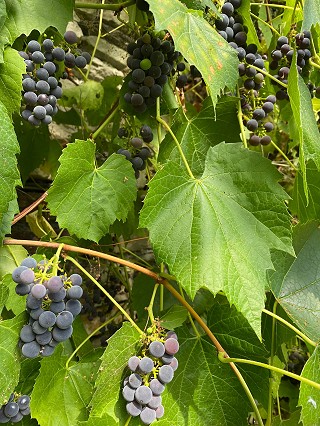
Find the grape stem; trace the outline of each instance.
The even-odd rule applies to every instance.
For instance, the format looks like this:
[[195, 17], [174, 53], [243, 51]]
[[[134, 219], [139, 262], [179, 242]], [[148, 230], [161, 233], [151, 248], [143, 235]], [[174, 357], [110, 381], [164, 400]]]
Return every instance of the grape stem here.
[[252, 68], [256, 69], [259, 72], [267, 76], [274, 81], [285, 88], [289, 87], [284, 83], [273, 76], [268, 72], [262, 69], [257, 67], [252, 64], [250, 64], [249, 67]]
[[124, 426], [128, 426], [132, 418], [132, 416], [130, 416], [127, 420]]
[[95, 132], [91, 135], [91, 139], [93, 140], [97, 138], [97, 137], [104, 128], [105, 126], [109, 124], [112, 119], [119, 109], [119, 99], [117, 99], [111, 108], [106, 116], [106, 117], [98, 127]]
[[226, 357], [226, 353], [222, 352], [219, 352], [218, 355], [219, 360], [223, 363], [241, 363], [253, 365], [268, 369], [275, 372], [295, 379], [301, 382], [309, 385], [316, 389], [320, 390], [320, 383], [317, 383], [311, 380], [304, 377], [277, 367], [267, 364], [260, 362], [247, 359]]
[[44, 201], [48, 194], [47, 192], [44, 192], [38, 199], [29, 206], [27, 207], [21, 212], [16, 215], [15, 216], [11, 224], [12, 226], [28, 214], [33, 210], [40, 204]]
[[62, 249], [63, 251], [64, 244], [60, 244], [54, 256], [53, 255], [53, 260], [52, 265], [53, 263], [53, 268], [52, 270], [53, 276], [56, 276], [58, 272], [59, 259]]
[[250, 15], [259, 21], [260, 21], [265, 25], [269, 27], [271, 31], [272, 31], [276, 34], [277, 34], [278, 37], [282, 36], [281, 35], [274, 27], [264, 20], [251, 12], [250, 11]]
[[310, 59], [309, 58], [309, 63], [314, 67], [320, 69], [320, 65], [319, 65]]
[[[95, 56], [102, 33], [103, 15], [103, 7], [100, 11], [99, 23], [98, 32], [96, 40], [90, 61], [85, 75], [85, 79], [88, 79], [93, 60]], [[105, 6], [105, 0], [102, 0], [102, 4], [99, 6]]]
[[107, 4], [89, 3], [75, 2], [75, 8], [94, 9], [101, 9], [117, 11], [121, 11], [122, 9], [135, 4], [137, 2], [134, 0], [128, 0], [121, 3], [111, 4]]
[[291, 324], [287, 321], [273, 312], [270, 311], [264, 308], [263, 307], [262, 312], [263, 312], [270, 316], [286, 325], [287, 327], [291, 329], [303, 340], [310, 345], [314, 347], [318, 346], [316, 345], [318, 344], [309, 338], [303, 333], [293, 325]]
[[158, 114], [156, 118], [158, 120], [157, 121], [163, 125], [170, 134], [174, 141], [176, 145], [180, 155], [186, 168], [189, 175], [194, 181], [195, 179], [195, 178], [192, 172], [185, 156], [183, 152], [180, 144], [177, 138], [166, 121], [162, 119]]
[[131, 324], [138, 332], [142, 337], [144, 335], [144, 333], [140, 328], [123, 308], [107, 291], [101, 284], [96, 281], [94, 277], [73, 258], [69, 256], [64, 256], [65, 260], [69, 260], [70, 261], [79, 269], [97, 286], [109, 299], [119, 310], [123, 315]]
[[86, 342], [90, 340], [98, 331], [112, 322], [116, 317], [120, 315], [118, 311], [114, 316], [110, 318], [98, 327], [81, 342], [81, 344], [77, 346], [66, 362], [65, 367], [67, 370], [69, 367], [69, 365], [71, 361], [76, 354]]
[[286, 155], [277, 144], [275, 144], [271, 139], [271, 143], [274, 147], [283, 157], [294, 170], [297, 171], [297, 169], [294, 165]]
[[147, 308], [146, 309], [148, 313], [148, 315], [152, 324], [154, 323], [155, 319], [154, 320], [153, 307], [155, 298], [159, 285], [159, 283], [156, 283], [153, 290], [152, 296], [150, 300], [150, 302]]
[[[266, 426], [271, 426], [272, 421], [273, 417], [273, 407], [274, 403], [273, 398], [273, 379], [271, 371], [270, 370], [269, 375], [268, 401], [267, 414]], [[276, 319], [273, 315], [272, 317], [272, 321], [271, 342], [271, 346], [269, 362], [270, 365], [273, 365], [275, 352], [275, 343], [276, 323]], [[273, 306], [273, 314], [275, 314], [276, 316], [276, 313], [278, 303], [276, 299]], [[269, 312], [268, 310], [266, 313]]]
[[247, 148], [248, 147], [246, 138], [244, 126], [242, 116], [243, 116], [242, 111], [241, 104], [241, 100], [239, 88], [237, 85], [237, 95], [239, 100], [238, 101], [238, 109], [237, 116], [241, 132], [241, 137], [245, 148]]
[[267, 3], [269, 4], [261, 3], [250, 3], [250, 6], [265, 6], [277, 8], [288, 9], [294, 10], [294, 8], [290, 6], [277, 4], [271, 4]]

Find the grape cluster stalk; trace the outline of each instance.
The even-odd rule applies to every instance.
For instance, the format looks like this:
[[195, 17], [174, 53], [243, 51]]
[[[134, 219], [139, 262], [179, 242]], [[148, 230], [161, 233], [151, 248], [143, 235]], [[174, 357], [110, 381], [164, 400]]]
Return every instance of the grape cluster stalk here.
[[64, 35], [64, 39], [65, 43], [63, 47], [55, 46], [53, 41], [48, 38], [43, 40], [41, 44], [36, 40], [32, 40], [27, 44], [26, 51], [20, 51], [19, 54], [24, 60], [26, 67], [26, 71], [23, 76], [22, 85], [22, 91], [23, 103], [21, 116], [33, 126], [48, 125], [52, 122], [52, 118], [58, 111], [57, 101], [62, 97], [62, 90], [60, 78], [69, 78], [68, 70], [76, 67], [80, 69], [85, 68], [90, 61], [91, 57], [89, 53], [85, 52], [80, 53], [75, 47], [79, 39], [73, 31], [67, 31]]
[[34, 358], [40, 355], [44, 357], [52, 355], [56, 346], [60, 343], [68, 339], [72, 336], [73, 329], [72, 324], [75, 318], [82, 311], [82, 305], [80, 299], [83, 293], [82, 284], [82, 277], [78, 274], [73, 274], [68, 277], [64, 275], [54, 275], [51, 271], [51, 264], [45, 259], [38, 263], [33, 257], [27, 257], [21, 263], [12, 273], [12, 280], [17, 283], [15, 290], [18, 295], [23, 296], [27, 295], [26, 302], [26, 309], [29, 314], [29, 322], [21, 328], [19, 344], [23, 355], [28, 358]]
[[122, 393], [123, 397], [126, 402], [126, 409], [129, 415], [135, 417], [139, 416], [142, 423], [148, 425], [163, 417], [164, 413], [164, 409], [161, 395], [165, 389], [166, 384], [170, 383], [173, 379], [174, 373], [178, 367], [178, 361], [175, 356], [179, 349], [177, 334], [170, 330], [166, 335], [164, 339], [153, 340], [148, 347], [147, 353], [143, 357], [131, 356], [128, 362], [128, 368], [132, 373], [124, 379]]
[[21, 421], [24, 416], [30, 415], [30, 398], [28, 395], [24, 395], [18, 396], [12, 393], [9, 398], [8, 402], [4, 404], [0, 407], [0, 424], [9, 423], [17, 423]]

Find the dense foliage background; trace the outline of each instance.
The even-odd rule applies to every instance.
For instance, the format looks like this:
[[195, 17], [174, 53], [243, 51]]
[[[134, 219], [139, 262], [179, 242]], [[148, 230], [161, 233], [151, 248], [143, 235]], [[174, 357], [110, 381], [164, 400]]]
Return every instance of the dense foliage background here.
[[[123, 382], [128, 373], [127, 362], [132, 355], [144, 356], [151, 341], [165, 338], [165, 330], [174, 330], [179, 339], [178, 368], [162, 395], [164, 416], [155, 421], [161, 426], [206, 425], [320, 425], [319, 321], [320, 313], [319, 267], [320, 255], [320, 141], [319, 132], [320, 90], [320, 4], [315, 0], [227, 0], [162, 0], [86, 3], [63, 0], [45, 2], [38, 0], [0, 0], [0, 279], [0, 404], [7, 404], [11, 396], [29, 395], [31, 412], [17, 424], [48, 426], [132, 425], [149, 424], [129, 414], [122, 394]], [[72, 337], [57, 346], [51, 356], [24, 357], [19, 342], [22, 327], [29, 321], [30, 307], [26, 308], [26, 296], [19, 296], [11, 274], [29, 254], [38, 261], [51, 258], [54, 273], [83, 275], [82, 313], [74, 319]], [[150, 377], [141, 373], [148, 387]]]

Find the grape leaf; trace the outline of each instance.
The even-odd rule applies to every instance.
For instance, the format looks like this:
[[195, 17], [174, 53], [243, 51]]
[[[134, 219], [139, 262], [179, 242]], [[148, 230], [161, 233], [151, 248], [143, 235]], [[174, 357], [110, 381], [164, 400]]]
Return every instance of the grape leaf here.
[[7, 15], [6, 10], [6, 5], [5, 0], [0, 0], [0, 33], [4, 25], [6, 18]]
[[80, 238], [90, 239], [97, 242], [108, 230], [111, 224], [117, 219], [125, 220], [136, 196], [136, 184], [131, 163], [121, 155], [113, 154], [100, 167], [96, 167], [95, 160], [95, 146], [90, 140], [86, 141], [77, 140], [75, 143], [69, 144], [63, 151], [57, 176], [48, 192], [47, 202], [52, 214], [57, 216], [57, 220], [61, 228], [66, 227], [70, 232]]
[[316, 166], [311, 160], [306, 166], [306, 179], [308, 183], [308, 202], [304, 193], [303, 180], [303, 176], [299, 173], [296, 174], [292, 196], [292, 199], [289, 203], [289, 207], [292, 213], [296, 215], [299, 218], [300, 222], [305, 223], [312, 220], [316, 219], [320, 220], [320, 173]]
[[25, 315], [22, 314], [12, 319], [6, 320], [0, 322], [0, 358], [1, 362], [0, 377], [0, 406], [6, 401], [7, 401], [10, 395], [14, 390], [19, 380], [20, 365], [18, 361], [19, 355], [18, 343], [20, 330], [25, 322]]
[[[92, 394], [94, 377], [99, 363], [73, 363], [66, 369], [66, 363], [68, 356], [63, 354], [63, 346], [59, 345], [52, 356], [45, 358], [41, 361], [41, 367], [31, 395], [31, 401], [30, 406], [32, 415], [41, 425], [52, 426], [56, 425], [63, 426], [75, 425], [77, 420], [85, 420], [85, 412]], [[57, 400], [59, 403], [59, 408], [57, 411]]]
[[189, 9], [177, 0], [149, 0], [150, 9], [154, 15], [157, 30], [167, 29], [173, 38], [176, 50], [180, 51], [189, 64], [195, 65], [202, 75], [205, 81], [214, 105], [216, 104], [217, 98], [220, 93], [226, 86], [231, 89], [235, 86], [238, 78], [238, 59], [235, 51], [214, 29], [198, 12]]
[[170, 330], [179, 327], [184, 323], [188, 316], [188, 312], [186, 308], [184, 306], [178, 305], [174, 305], [163, 315], [162, 315], [160, 319], [161, 325], [163, 327]]
[[291, 414], [289, 419], [284, 420], [279, 416], [274, 417], [272, 424], [272, 426], [302, 426], [302, 422], [301, 424], [299, 420], [300, 418], [300, 412], [298, 409]]
[[318, 266], [320, 259], [320, 230], [316, 229], [307, 240], [289, 269], [284, 278], [281, 286], [272, 288], [276, 298], [283, 308], [291, 318], [307, 336], [316, 341], [320, 341], [319, 319], [320, 321], [320, 293], [319, 289], [320, 273]]
[[7, 301], [5, 305], [7, 310], [11, 310], [15, 315], [17, 315], [25, 311], [26, 307], [26, 303], [25, 298], [26, 297], [18, 296], [15, 291], [16, 284], [12, 279], [12, 274], [8, 274], [3, 277], [1, 284], [1, 285], [8, 288], [9, 292], [9, 296]]
[[43, 0], [5, 0], [7, 16], [0, 34], [0, 63], [3, 62], [2, 50], [4, 45], [12, 44], [15, 39], [22, 34], [29, 35], [30, 32], [35, 29], [42, 33], [50, 26], [57, 28], [59, 32], [63, 34], [69, 21], [72, 21], [73, 17], [73, 10], [74, 0], [46, 0], [45, 8], [43, 5]]
[[119, 405], [118, 401], [122, 380], [124, 376], [128, 360], [131, 356], [136, 354], [139, 347], [139, 333], [128, 323], [124, 323], [121, 328], [109, 339], [107, 347], [101, 359], [101, 364], [96, 382], [96, 390], [94, 394], [90, 405], [92, 405], [91, 416], [101, 417], [107, 415], [116, 420], [119, 414]]
[[247, 38], [247, 42], [248, 44], [252, 43], [257, 45], [258, 46], [258, 50], [260, 50], [260, 43], [259, 39], [257, 35], [257, 32], [253, 23], [250, 15], [251, 9], [250, 0], [242, 0], [240, 6], [237, 10], [238, 13], [242, 16], [244, 23], [248, 28]]
[[12, 246], [6, 246], [0, 247], [0, 276], [1, 280], [6, 274], [11, 274], [14, 268], [15, 269], [28, 254], [26, 250], [21, 246], [16, 245]]
[[320, 5], [318, 0], [305, 0], [303, 7], [303, 11], [304, 15], [302, 26], [302, 30], [310, 30], [312, 25], [317, 25], [320, 21]]
[[20, 183], [19, 174], [17, 163], [16, 155], [19, 151], [19, 147], [10, 118], [8, 115], [4, 105], [0, 101], [0, 126], [1, 130], [0, 153], [0, 191], [1, 195], [0, 200], [0, 218], [1, 228], [3, 232], [0, 236], [0, 242], [1, 242], [5, 232], [7, 231], [9, 225], [8, 220], [8, 210], [16, 196], [15, 186]]
[[[237, 117], [237, 110], [235, 98], [229, 97], [223, 97], [217, 104], [215, 112], [210, 98], [206, 99], [201, 110], [197, 115], [190, 117], [182, 112], [180, 108], [175, 115], [172, 130], [175, 135], [180, 142], [181, 147], [195, 175], [199, 175], [203, 172], [206, 155], [209, 148], [223, 141], [234, 142], [240, 142], [240, 129]], [[163, 162], [170, 160], [183, 164], [177, 148], [170, 134], [168, 132], [160, 146], [159, 161]]]
[[0, 229], [0, 236], [5, 236], [5, 235], [10, 233], [11, 231], [12, 219], [13, 221], [14, 216], [19, 210], [19, 208], [16, 197], [15, 193], [15, 198], [8, 203], [8, 208], [7, 212], [4, 213], [1, 218]]
[[89, 80], [80, 85], [67, 88], [63, 90], [63, 94], [62, 105], [69, 107], [75, 105], [84, 110], [99, 110], [101, 106], [104, 94], [104, 89], [101, 83], [91, 80]]
[[22, 78], [22, 74], [25, 73], [25, 65], [23, 60], [20, 56], [17, 51], [9, 47], [7, 47], [4, 52], [4, 63], [0, 63], [0, 97], [1, 101], [6, 108], [10, 117], [13, 112], [17, 112], [20, 110], [21, 100]]
[[[288, 80], [288, 93], [292, 110], [292, 117], [290, 121], [293, 131], [293, 138], [295, 143], [299, 145], [300, 161], [300, 165], [302, 173], [305, 193], [308, 202], [308, 185], [306, 171], [306, 164], [309, 160], [313, 160], [318, 170], [320, 170], [320, 136], [312, 106], [310, 92], [301, 76], [299, 74], [295, 65], [290, 68]], [[293, 59], [293, 64], [296, 64], [296, 52]]]
[[140, 226], [149, 228], [150, 237], [158, 261], [167, 263], [169, 268], [192, 299], [199, 288], [204, 287], [215, 293], [222, 289], [229, 300], [246, 318], [259, 337], [260, 331], [261, 311], [264, 305], [266, 281], [266, 269], [272, 269], [270, 249], [275, 248], [286, 251], [292, 251], [290, 239], [290, 221], [284, 202], [287, 196], [277, 183], [279, 175], [270, 162], [256, 153], [243, 149], [240, 144], [226, 144], [222, 143], [208, 150], [204, 173], [200, 179], [192, 179], [181, 166], [173, 162], [168, 162], [156, 175], [151, 182], [140, 217]]
[[[300, 419], [305, 426], [312, 425], [318, 425], [320, 416], [320, 390], [313, 387], [303, 382], [300, 383], [299, 405], [302, 407], [301, 412], [301, 417]], [[320, 384], [320, 372], [319, 368], [320, 358], [320, 349], [318, 345], [305, 365], [301, 374], [301, 376]]]
[[180, 348], [177, 355], [179, 366], [174, 378], [162, 395], [163, 399], [162, 403], [165, 408], [165, 416], [156, 423], [160, 426], [200, 426], [217, 425], [221, 426], [238, 425], [244, 425], [250, 408], [248, 401], [238, 380], [228, 365], [221, 365], [217, 358], [215, 347], [203, 338], [190, 337], [187, 331], [179, 329], [179, 336]]
[[90, 416], [88, 420], [86, 421], [82, 421], [77, 423], [77, 426], [117, 426], [118, 424], [113, 418], [105, 414], [102, 418], [98, 417]]

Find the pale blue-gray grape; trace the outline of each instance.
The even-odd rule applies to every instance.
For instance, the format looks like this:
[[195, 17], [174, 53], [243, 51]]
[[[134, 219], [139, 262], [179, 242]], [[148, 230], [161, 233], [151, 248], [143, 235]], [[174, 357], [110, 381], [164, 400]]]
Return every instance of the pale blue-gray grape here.
[[28, 358], [34, 358], [38, 356], [40, 352], [40, 345], [35, 341], [34, 341], [27, 343], [23, 344], [22, 349], [21, 347], [22, 354]]
[[53, 62], [49, 61], [48, 61], [43, 65], [43, 69], [45, 69], [51, 77], [56, 71], [56, 66]]
[[36, 335], [39, 335], [45, 333], [47, 330], [47, 328], [43, 327], [39, 324], [38, 320], [36, 320], [32, 325], [32, 329]]
[[51, 52], [54, 46], [53, 41], [50, 39], [46, 39], [44, 40], [43, 40], [42, 44], [45, 51], [46, 52]]
[[44, 68], [40, 68], [36, 70], [36, 77], [40, 80], [42, 80], [47, 81], [49, 77], [49, 72]]
[[160, 367], [158, 374], [158, 379], [164, 384], [170, 383], [173, 378], [174, 374], [174, 372], [171, 366], [167, 365], [164, 365]]
[[142, 406], [137, 402], [135, 401], [133, 401], [126, 404], [126, 409], [129, 415], [135, 417], [139, 416], [142, 410]]
[[38, 307], [40, 308], [32, 309], [30, 310], [29, 314], [32, 319], [37, 320], [38, 320], [40, 316], [44, 311], [42, 308], [43, 307]]
[[178, 367], [178, 362], [177, 358], [173, 357], [173, 359], [169, 365], [172, 367], [173, 371], [176, 371]]
[[73, 315], [74, 317], [81, 313], [81, 309], [82, 311], [82, 306], [79, 300], [73, 299], [71, 299], [67, 301], [66, 306], [66, 310], [70, 311]]
[[69, 280], [71, 281], [72, 285], [74, 285], [81, 286], [82, 284], [82, 278], [79, 274], [75, 273], [75, 274], [70, 275]]
[[79, 299], [81, 298], [83, 294], [83, 290], [82, 287], [74, 285], [67, 290], [67, 294], [68, 298], [73, 299]]
[[52, 311], [44, 311], [39, 317], [39, 323], [42, 327], [47, 328], [52, 327], [56, 322], [57, 317], [56, 316]]
[[45, 62], [45, 58], [42, 52], [40, 51], [36, 51], [32, 53], [31, 57], [32, 61], [36, 64], [40, 64], [44, 62]]
[[52, 335], [53, 339], [57, 341], [57, 342], [61, 342], [66, 340], [70, 338], [72, 334], [73, 330], [73, 327], [71, 326], [66, 329], [61, 329], [56, 326], [55, 326], [52, 331]]
[[48, 297], [54, 302], [60, 302], [64, 300], [66, 296], [67, 292], [65, 288], [63, 286], [59, 291], [55, 292], [48, 291]]
[[54, 347], [50, 345], [44, 345], [41, 351], [41, 355], [44, 357], [47, 357], [52, 355], [54, 351], [55, 347]]
[[139, 362], [139, 367], [138, 367], [141, 372], [145, 374], [149, 373], [153, 370], [154, 366], [154, 363], [152, 359], [148, 357], [143, 357]]
[[49, 344], [49, 343], [52, 339], [52, 333], [48, 330], [44, 333], [36, 336], [36, 340], [41, 346]]
[[78, 38], [75, 32], [70, 30], [64, 33], [64, 37], [65, 41], [69, 44], [76, 44], [78, 42]]
[[172, 355], [176, 354], [179, 350], [179, 345], [178, 341], [174, 338], [173, 337], [169, 337], [165, 342], [164, 344], [166, 353], [170, 355]]
[[135, 389], [131, 388], [131, 387], [127, 385], [123, 387], [122, 394], [122, 395], [125, 400], [125, 401], [130, 402], [134, 401]]
[[15, 402], [10, 402], [6, 404], [4, 408], [4, 413], [6, 416], [11, 418], [15, 416], [19, 411], [19, 407], [17, 403]]
[[10, 420], [10, 418], [5, 415], [3, 411], [3, 406], [0, 410], [0, 424], [8, 423]]
[[35, 309], [40, 308], [42, 304], [42, 301], [43, 300], [35, 298], [30, 292], [27, 297], [27, 301], [26, 303], [27, 307], [31, 309]]
[[23, 418], [23, 414], [19, 411], [15, 416], [10, 419], [11, 423], [16, 423], [20, 422]]
[[140, 414], [140, 418], [143, 424], [148, 425], [149, 425], [155, 421], [156, 419], [156, 414], [155, 410], [148, 407], [144, 407], [141, 412]]
[[159, 358], [163, 356], [165, 352], [165, 346], [162, 342], [158, 341], [154, 341], [150, 343], [149, 347], [149, 351], [150, 355], [155, 357], [158, 358]]
[[46, 288], [43, 284], [36, 284], [32, 287], [31, 292], [32, 296], [37, 299], [42, 299], [46, 294], [47, 289]]
[[143, 385], [139, 387], [138, 387], [135, 392], [135, 400], [140, 404], [144, 405], [148, 404], [151, 400], [153, 395], [152, 396], [152, 392], [150, 388], [144, 385]]
[[[49, 96], [50, 92], [50, 86], [47, 81], [41, 80], [39, 80], [36, 84], [36, 88], [39, 93], [48, 94]], [[54, 90], [56, 90], [55, 88]]]
[[22, 272], [28, 269], [26, 266], [20, 266], [16, 268], [15, 268], [12, 273], [12, 277], [13, 281], [17, 283], [21, 283], [21, 279], [20, 277]]
[[26, 295], [30, 293], [30, 287], [29, 285], [21, 284], [17, 284], [15, 288], [15, 293], [21, 296], [22, 296]]
[[64, 301], [59, 301], [61, 302], [51, 302], [50, 307], [50, 311], [55, 312], [53, 313], [58, 314], [65, 310], [66, 306], [66, 305]]
[[165, 390], [165, 386], [157, 379], [152, 379], [149, 384], [149, 386], [151, 390], [154, 395], [159, 395]]
[[38, 51], [42, 50], [41, 49], [41, 45], [35, 40], [32, 40], [28, 43], [27, 48], [28, 52], [32, 53]]
[[20, 333], [20, 339], [25, 343], [32, 342], [34, 339], [35, 341], [35, 334], [30, 325], [24, 325], [21, 330]]
[[162, 401], [162, 397], [160, 396], [156, 396], [154, 395], [151, 400], [148, 404], [148, 408], [149, 407], [153, 409], [157, 409], [160, 406]]
[[61, 277], [57, 276], [52, 276], [47, 282], [46, 286], [51, 293], [55, 293], [59, 291], [63, 286], [63, 281], [62, 283]]
[[29, 408], [28, 407], [30, 403], [30, 397], [27, 395], [22, 395], [18, 398], [17, 402], [19, 409], [23, 410], [27, 408]]
[[128, 366], [131, 371], [134, 372], [136, 371], [139, 365], [140, 360], [137, 356], [133, 356], [129, 358], [128, 362]]
[[163, 363], [164, 364], [168, 365], [172, 362], [174, 357], [173, 355], [170, 355], [166, 353], [161, 357], [161, 359]]
[[46, 115], [42, 120], [42, 123], [46, 125], [47, 125], [51, 124], [52, 120], [52, 117], [50, 115]]
[[71, 312], [69, 311], [62, 311], [61, 313], [57, 315], [56, 320], [56, 325], [61, 329], [66, 329], [70, 327], [72, 325], [74, 318]]
[[35, 107], [33, 111], [34, 115], [34, 116], [40, 120], [44, 119], [46, 115], [46, 110], [43, 106], [39, 105], [38, 105], [36, 106]]
[[31, 78], [27, 78], [23, 80], [22, 83], [23, 90], [27, 92], [32, 91], [34, 91], [36, 88], [36, 82]]
[[75, 64], [78, 68], [82, 68], [81, 69], [86, 67], [87, 63], [87, 61], [85, 57], [81, 55], [75, 58]]
[[37, 119], [33, 114], [29, 116], [28, 121], [31, 125], [35, 126], [39, 126], [41, 124], [41, 120]]
[[132, 373], [129, 377], [128, 382], [129, 380], [129, 385], [132, 386], [130, 387], [135, 389], [142, 385], [142, 378], [139, 374], [135, 373]]
[[57, 60], [58, 61], [63, 61], [65, 57], [65, 53], [63, 49], [58, 47], [56, 49], [55, 47], [52, 51], [53, 58]]
[[164, 408], [161, 404], [156, 410], [156, 418], [158, 419], [163, 417], [164, 413]]

